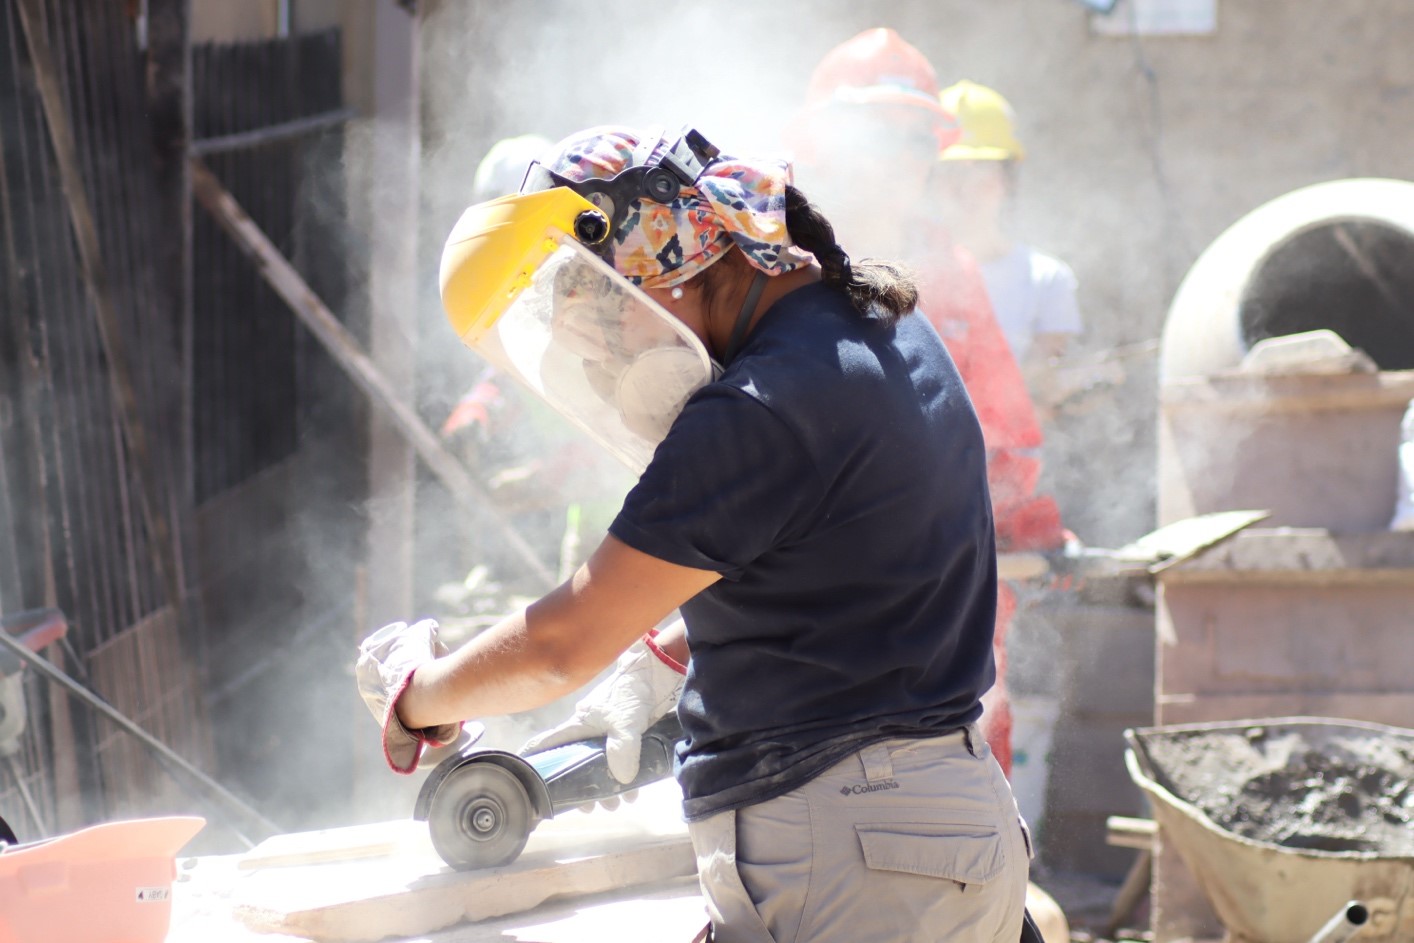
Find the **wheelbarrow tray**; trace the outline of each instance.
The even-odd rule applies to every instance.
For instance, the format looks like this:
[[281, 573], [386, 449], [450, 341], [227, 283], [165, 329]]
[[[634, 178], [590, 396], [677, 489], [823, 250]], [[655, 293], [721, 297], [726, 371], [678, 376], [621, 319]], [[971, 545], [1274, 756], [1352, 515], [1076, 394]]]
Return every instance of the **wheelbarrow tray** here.
[[[1163, 842], [1171, 844], [1188, 867], [1235, 943], [1306, 943], [1348, 900], [1362, 900], [1370, 910], [1370, 922], [1359, 935], [1360, 942], [1414, 940], [1414, 857], [1407, 842], [1397, 840], [1388, 848], [1339, 848], [1339, 841], [1324, 842], [1331, 847], [1300, 847], [1303, 836], [1292, 835], [1285, 844], [1241, 834], [1213, 819], [1201, 805], [1213, 810], [1225, 796], [1238, 796], [1254, 775], [1278, 775], [1298, 751], [1314, 751], [1337, 761], [1349, 755], [1387, 757], [1396, 774], [1414, 760], [1414, 730], [1369, 723], [1309, 717], [1289, 717], [1131, 729], [1127, 731], [1126, 765], [1132, 778], [1150, 800]], [[1260, 833], [1262, 823], [1241, 822], [1242, 830]], [[1322, 844], [1318, 834], [1308, 844]]]

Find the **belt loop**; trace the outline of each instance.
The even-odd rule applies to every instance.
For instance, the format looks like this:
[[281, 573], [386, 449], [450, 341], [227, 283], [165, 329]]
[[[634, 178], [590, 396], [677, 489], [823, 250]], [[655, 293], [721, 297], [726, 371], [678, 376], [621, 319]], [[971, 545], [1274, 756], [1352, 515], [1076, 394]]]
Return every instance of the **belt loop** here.
[[861, 750], [859, 754], [863, 767], [866, 781], [870, 783], [893, 779], [892, 758], [885, 743], [879, 742], [870, 745]]
[[974, 737], [980, 737], [980, 731], [976, 724], [968, 724], [962, 728], [963, 740], [967, 750], [973, 758], [978, 758], [978, 753], [974, 743]]

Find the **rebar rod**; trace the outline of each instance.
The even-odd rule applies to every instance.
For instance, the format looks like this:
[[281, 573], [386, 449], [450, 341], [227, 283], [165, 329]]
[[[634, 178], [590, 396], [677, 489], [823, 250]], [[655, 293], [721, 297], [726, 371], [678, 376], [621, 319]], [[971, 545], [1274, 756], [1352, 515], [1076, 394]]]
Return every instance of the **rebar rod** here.
[[[226, 808], [235, 812], [249, 824], [256, 824], [269, 835], [281, 832], [280, 827], [253, 808], [115, 708], [105, 700], [36, 653], [9, 637], [8, 633], [0, 632], [0, 646], [5, 647], [47, 678], [67, 691], [78, 700], [138, 740], [160, 759], [174, 767], [204, 788]], [[255, 844], [237, 829], [233, 829], [239, 838], [251, 848]]]

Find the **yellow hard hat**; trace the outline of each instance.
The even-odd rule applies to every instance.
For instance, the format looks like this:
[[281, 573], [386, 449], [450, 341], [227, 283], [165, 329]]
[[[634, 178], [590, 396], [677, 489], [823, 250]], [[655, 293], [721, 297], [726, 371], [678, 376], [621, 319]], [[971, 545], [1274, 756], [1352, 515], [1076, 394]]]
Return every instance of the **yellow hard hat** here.
[[939, 159], [944, 161], [1021, 160], [1024, 156], [1024, 150], [1015, 135], [1015, 114], [1007, 100], [995, 90], [964, 79], [942, 91], [939, 96], [942, 107], [957, 117], [962, 134], [957, 141], [940, 152]]

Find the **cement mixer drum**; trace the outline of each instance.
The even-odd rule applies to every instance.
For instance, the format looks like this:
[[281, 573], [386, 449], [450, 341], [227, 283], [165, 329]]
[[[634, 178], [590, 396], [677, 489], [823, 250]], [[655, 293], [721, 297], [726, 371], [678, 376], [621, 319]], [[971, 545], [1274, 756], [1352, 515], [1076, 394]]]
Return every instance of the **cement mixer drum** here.
[[1414, 369], [1414, 182], [1370, 178], [1340, 180], [1298, 189], [1262, 205], [1233, 224], [1204, 251], [1187, 274], [1170, 308], [1162, 341], [1161, 374], [1164, 379], [1220, 373], [1237, 368], [1250, 346], [1264, 339], [1323, 329], [1335, 330], [1348, 344], [1369, 354], [1383, 371]]

